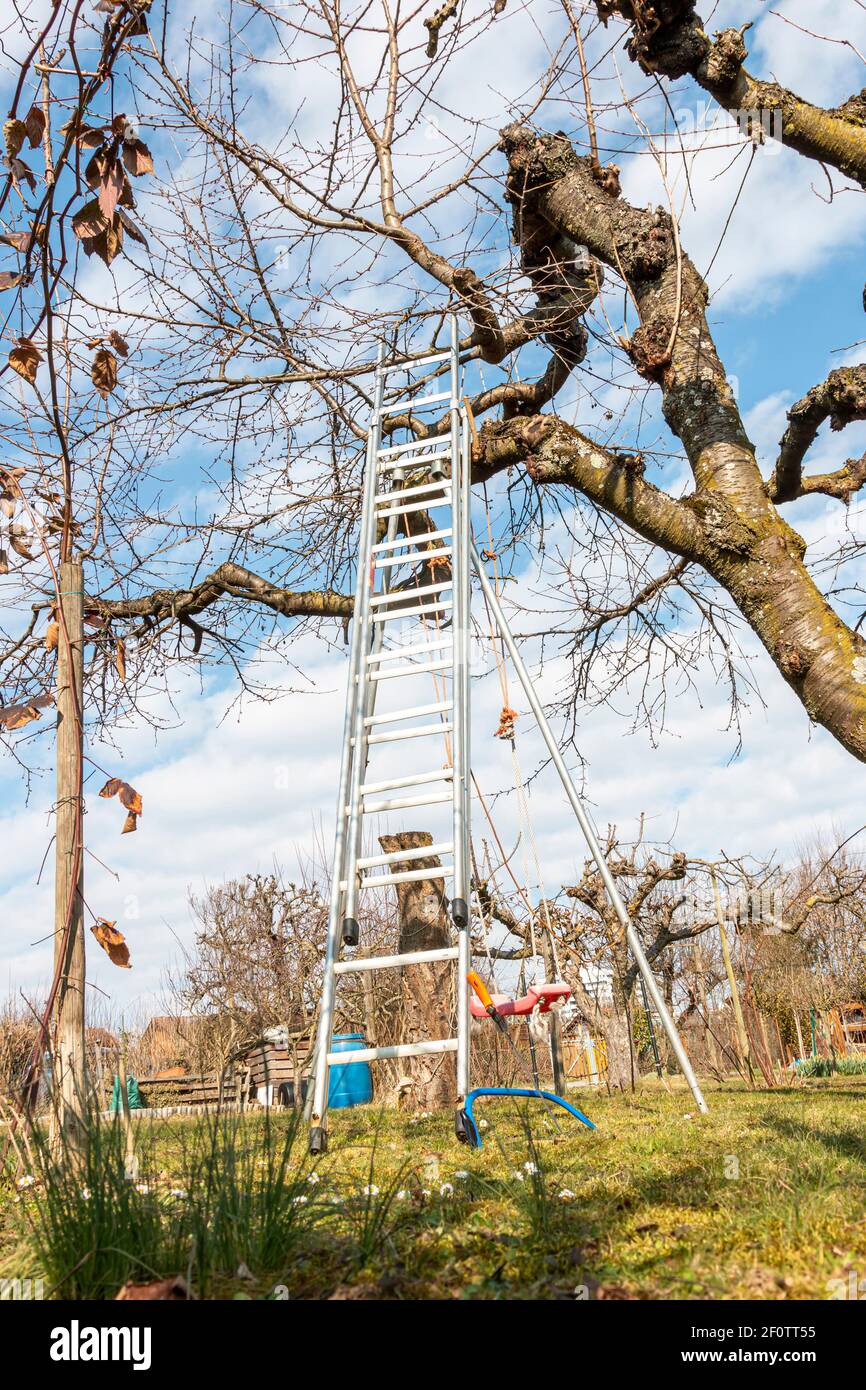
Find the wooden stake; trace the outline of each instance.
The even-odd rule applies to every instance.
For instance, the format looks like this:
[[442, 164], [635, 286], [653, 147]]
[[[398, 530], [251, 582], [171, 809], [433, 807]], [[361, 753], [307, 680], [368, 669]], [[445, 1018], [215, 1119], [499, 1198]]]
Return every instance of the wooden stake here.
[[67, 561], [60, 565], [60, 585], [57, 681], [56, 802], [55, 948], [55, 970], [60, 978], [54, 1008], [53, 1072], [57, 1107], [55, 1141], [64, 1152], [81, 1152], [85, 1138], [84, 1110], [87, 1093], [85, 1037], [85, 985], [86, 975], [83, 908], [83, 573], [80, 561]]
[[754, 1074], [751, 1057], [751, 1050], [742, 1010], [737, 983], [735, 977], [726, 933], [724, 916], [715, 871], [710, 867], [710, 877], [712, 882], [723, 960], [730, 991], [741, 1058], [748, 1072], [748, 1080], [750, 1087], [754, 1087]]

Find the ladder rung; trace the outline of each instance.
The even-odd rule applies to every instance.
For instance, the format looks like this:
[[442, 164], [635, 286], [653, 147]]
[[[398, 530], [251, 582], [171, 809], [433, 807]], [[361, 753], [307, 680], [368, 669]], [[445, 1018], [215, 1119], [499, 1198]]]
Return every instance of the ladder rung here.
[[[343, 974], [399, 967], [407, 965], [458, 959], [458, 947], [454, 946], [378, 957], [363, 957], [348, 961], [335, 962], [333, 969], [335, 974]], [[345, 1057], [352, 1054], [340, 1054]]]
[[430, 584], [414, 587], [410, 589], [396, 590], [374, 595], [370, 599], [371, 606], [381, 606], [404, 601], [407, 596], [415, 596], [419, 597], [440, 592], [444, 589], [453, 588], [453, 581], [450, 577], [440, 581], [436, 581]]
[[403, 489], [376, 494], [375, 499], [376, 503], [393, 501], [409, 497], [413, 497], [428, 492], [442, 490], [450, 490], [451, 484], [451, 478], [445, 478], [439, 481], [413, 485]]
[[444, 657], [425, 663], [411, 663], [404, 666], [384, 671], [380, 670], [368, 672], [367, 677], [370, 681], [382, 681], [438, 671], [450, 670], [453, 666], [453, 657]]
[[446, 713], [453, 710], [453, 700], [450, 699], [413, 707], [408, 707], [400, 710], [377, 714], [365, 717], [364, 722], [365, 726], [370, 726], [399, 721], [414, 716], [419, 716], [438, 713]]
[[453, 639], [450, 635], [443, 638], [417, 645], [409, 646], [403, 645], [396, 649], [392, 648], [375, 653], [368, 654], [365, 658], [366, 663], [383, 662], [413, 656], [425, 652], [452, 645]]
[[380, 876], [361, 878], [358, 885], [360, 889], [371, 889], [398, 883], [443, 879], [453, 877], [453, 867], [447, 867], [430, 870], [421, 869], [405, 871]]
[[434, 844], [395, 851], [358, 859], [355, 868], [360, 869], [383, 866], [391, 863], [409, 861], [414, 859], [432, 857], [439, 855], [453, 853], [453, 842], [443, 842], [438, 844]]
[[423, 512], [439, 506], [450, 505], [451, 499], [449, 495], [441, 498], [430, 498], [416, 505], [412, 504], [404, 505], [393, 508], [384, 508], [377, 512], [378, 517], [385, 517]]
[[413, 411], [432, 404], [451, 399], [451, 389], [447, 391], [433, 394], [413, 400], [412, 398], [405, 397], [393, 403], [384, 405], [381, 410], [381, 415], [393, 414], [407, 409]]
[[[440, 547], [427, 550], [414, 550], [401, 555], [380, 557], [374, 561], [374, 568], [379, 569], [396, 567], [416, 562], [425, 563], [438, 558], [446, 557], [451, 558], [452, 550], [448, 547]], [[412, 536], [412, 540], [421, 539]]]
[[383, 375], [396, 371], [406, 370], [416, 366], [426, 366], [450, 360], [451, 356], [451, 350], [437, 352], [430, 355], [423, 355], [390, 365], [386, 365], [381, 368]]
[[[398, 455], [403, 455], [413, 450], [418, 450], [426, 448], [439, 449], [439, 452], [429, 455], [419, 455], [418, 462], [422, 467], [435, 458], [451, 458], [450, 446], [442, 451], [441, 445], [446, 441], [446, 436], [436, 436], [432, 438], [408, 440], [396, 445], [390, 445], [382, 447], [377, 451], [377, 458], [379, 462], [386, 461]], [[405, 460], [401, 466], [406, 466]]]
[[444, 600], [440, 603], [422, 604], [409, 608], [394, 610], [385, 610], [372, 614], [370, 620], [373, 624], [411, 617], [416, 618], [422, 615], [440, 614], [450, 611], [453, 607], [453, 600]]
[[[449, 802], [453, 801], [453, 793], [448, 791], [415, 797], [396, 798], [364, 805], [362, 809], [364, 814], [379, 814], [399, 810], [416, 808]], [[348, 806], [345, 813], [349, 814]]]
[[367, 739], [367, 745], [381, 744], [388, 742], [444, 734], [453, 731], [453, 723], [448, 720], [436, 723], [430, 724], [407, 730], [399, 730], [369, 735]]
[[453, 769], [448, 766], [434, 770], [376, 782], [363, 783], [360, 788], [361, 795], [365, 795], [404, 788], [442, 780], [450, 780], [453, 775]]
[[420, 532], [413, 535], [403, 536], [374, 545], [371, 553], [375, 554], [405, 546], [424, 540], [430, 541], [444, 539], [453, 535], [451, 526], [431, 532]]
[[341, 1052], [329, 1053], [327, 1058], [329, 1067], [337, 1065], [349, 1065], [357, 1063], [396, 1058], [405, 1058], [457, 1051], [457, 1038], [417, 1043], [378, 1047], [349, 1052]]

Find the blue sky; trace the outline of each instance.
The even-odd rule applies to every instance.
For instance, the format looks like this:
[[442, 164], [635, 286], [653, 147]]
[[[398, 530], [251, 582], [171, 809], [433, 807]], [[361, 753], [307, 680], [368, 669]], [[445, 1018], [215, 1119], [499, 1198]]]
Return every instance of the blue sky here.
[[[291, 672], [270, 658], [270, 675], [296, 690], [277, 703], [234, 702], [232, 675], [187, 665], [173, 679], [173, 711], [161, 696], [152, 709], [167, 725], [158, 733], [138, 725], [117, 730], [114, 749], [90, 748], [90, 755], [110, 773], [127, 777], [144, 795], [144, 814], [137, 835], [122, 837], [117, 803], [88, 796], [86, 896], [96, 914], [117, 919], [130, 944], [134, 970], [119, 973], [94, 946], [89, 952], [94, 1001], [131, 1017], [154, 1006], [166, 973], [192, 929], [186, 894], [225, 877], [269, 869], [276, 860], [290, 878], [299, 860], [318, 862], [330, 841], [345, 684], [345, 652], [306, 635], [291, 647]], [[626, 833], [646, 811], [652, 836], [697, 855], [777, 852], [787, 856], [815, 830], [850, 834], [862, 817], [861, 770], [822, 730], [810, 729], [806, 715], [755, 643], [746, 643], [749, 667], [762, 692], [745, 715], [741, 755], [728, 725], [726, 698], [709, 668], [672, 701], [664, 734], [654, 742], [643, 728], [630, 733], [629, 692], [620, 692], [613, 707], [585, 710], [572, 758], [584, 758], [591, 806], [599, 826], [615, 821]], [[828, 207], [810, 187], [823, 193], [821, 171], [794, 155], [758, 152], [714, 270], [711, 318], [723, 359], [734, 377], [751, 436], [767, 461], [784, 427], [784, 409], [842, 360], [860, 360], [863, 317], [862, 194], [846, 193]], [[35, 884], [51, 834], [51, 778], [36, 777], [27, 796], [14, 763], [0, 762], [0, 890], [5, 928], [0, 943], [0, 995], [22, 989], [36, 999], [50, 970], [51, 859]], [[718, 5], [711, 27], [758, 16], [750, 41], [754, 71], [770, 62], [778, 77], [818, 100], [837, 102], [865, 83], [863, 64], [852, 50], [823, 44], [818, 69], [812, 43], [754, 3]], [[707, 265], [744, 168], [742, 159], [725, 177], [714, 178], [732, 152], [709, 150], [692, 170], [698, 211], [684, 211], [682, 239], [699, 266]], [[548, 890], [579, 875], [583, 849], [550, 769], [532, 785], [531, 799]], [[489, 72], [478, 72], [474, 100], [494, 112], [501, 92], [524, 92], [537, 58], [522, 10], [487, 49]], [[475, 766], [485, 793], [508, 787], [512, 770], [506, 746], [491, 737], [501, 703], [494, 674], [473, 683]], [[866, 15], [860, 6], [780, 0], [775, 9], [826, 33], [842, 32], [866, 52]], [[815, 548], [843, 522], [839, 505], [818, 500], [786, 510]], [[832, 438], [824, 431], [814, 456], [823, 467], [866, 448], [866, 431], [858, 427]], [[635, 201], [661, 200], [649, 163], [624, 160], [624, 192]], [[521, 763], [527, 773], [541, 760], [540, 744], [526, 716], [518, 724]], [[506, 838], [518, 834], [514, 796], [497, 801], [497, 819]], [[540, 678], [544, 694], [554, 695], [566, 668], [551, 660]], [[518, 591], [527, 596], [542, 579], [524, 554]], [[855, 535], [863, 525], [862, 508], [854, 504], [846, 522]], [[303, 118], [314, 126], [323, 114], [313, 105]], [[573, 410], [580, 424], [588, 423], [579, 396]], [[636, 81], [620, 52], [623, 80]]]

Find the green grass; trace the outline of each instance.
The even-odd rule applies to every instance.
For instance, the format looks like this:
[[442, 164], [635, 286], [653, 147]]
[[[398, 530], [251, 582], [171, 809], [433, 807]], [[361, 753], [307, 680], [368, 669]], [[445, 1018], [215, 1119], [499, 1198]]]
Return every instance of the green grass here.
[[[80, 1181], [45, 1174], [31, 1187], [0, 1190], [1, 1273], [25, 1278], [42, 1272], [59, 1296], [110, 1297], [124, 1279], [183, 1273], [199, 1297], [269, 1297], [282, 1284], [291, 1298], [433, 1298], [538, 1299], [582, 1297], [824, 1299], [851, 1268], [866, 1276], [866, 1144], [863, 1121], [866, 1086], [860, 1078], [832, 1078], [777, 1091], [708, 1088], [711, 1115], [700, 1118], [683, 1088], [669, 1095], [649, 1084], [632, 1097], [581, 1095], [580, 1102], [600, 1128], [590, 1133], [563, 1117], [558, 1135], [540, 1108], [520, 1112], [512, 1102], [482, 1101], [477, 1112], [488, 1120], [481, 1152], [456, 1145], [448, 1113], [420, 1121], [371, 1107], [332, 1114], [330, 1151], [315, 1163], [306, 1156], [302, 1131], [293, 1142], [290, 1117], [136, 1122], [143, 1192], [123, 1178], [119, 1132], [109, 1127], [87, 1181], [91, 1196], [83, 1201]], [[169, 1197], [173, 1186], [189, 1194], [183, 1199]], [[254, 1277], [237, 1277], [242, 1262]]]

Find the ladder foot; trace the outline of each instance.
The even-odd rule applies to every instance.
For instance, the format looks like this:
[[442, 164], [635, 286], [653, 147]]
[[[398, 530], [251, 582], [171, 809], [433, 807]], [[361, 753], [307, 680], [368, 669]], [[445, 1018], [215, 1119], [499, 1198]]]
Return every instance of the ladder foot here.
[[466, 1144], [472, 1148], [480, 1147], [479, 1137], [473, 1121], [463, 1108], [455, 1111], [455, 1134], [458, 1141]]
[[360, 929], [358, 921], [353, 918], [347, 918], [343, 920], [342, 929], [342, 940], [345, 945], [353, 947], [359, 945], [360, 935]]
[[327, 1152], [327, 1132], [324, 1126], [314, 1126], [310, 1128], [309, 1143], [309, 1151], [311, 1155], [318, 1155]]
[[451, 913], [453, 920], [457, 926], [462, 928], [468, 926], [470, 918], [468, 906], [466, 900], [462, 898], [454, 898], [451, 903]]

